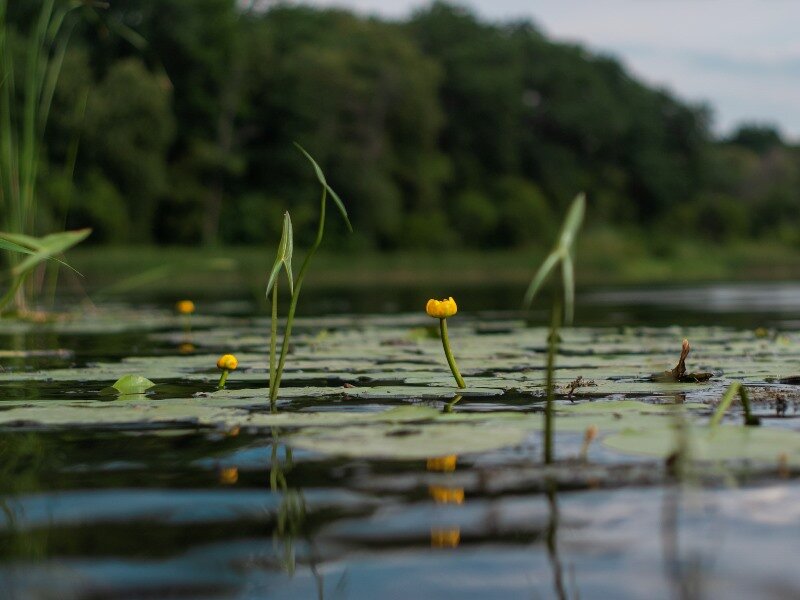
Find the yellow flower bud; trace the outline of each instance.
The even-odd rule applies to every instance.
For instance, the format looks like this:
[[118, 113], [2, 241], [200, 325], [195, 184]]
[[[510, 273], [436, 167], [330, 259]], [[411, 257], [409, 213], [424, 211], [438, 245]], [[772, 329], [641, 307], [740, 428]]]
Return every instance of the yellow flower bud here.
[[195, 312], [195, 304], [190, 300], [183, 300], [176, 303], [176, 310], [181, 314], [187, 315]]
[[233, 354], [227, 354], [220, 357], [217, 362], [217, 368], [224, 370], [235, 370], [238, 366], [238, 360]]
[[430, 299], [426, 305], [426, 311], [429, 316], [441, 319], [453, 316], [457, 313], [457, 305], [455, 301], [451, 296], [447, 299], [441, 300]]

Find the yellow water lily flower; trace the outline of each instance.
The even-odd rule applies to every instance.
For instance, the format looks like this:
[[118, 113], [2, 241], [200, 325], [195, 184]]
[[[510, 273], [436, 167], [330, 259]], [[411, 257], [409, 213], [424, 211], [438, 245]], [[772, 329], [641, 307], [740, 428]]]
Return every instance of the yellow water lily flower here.
[[236, 370], [238, 366], [238, 360], [234, 355], [230, 354], [225, 354], [218, 359], [217, 364], [217, 369], [228, 370]]
[[426, 303], [426, 311], [428, 315], [434, 318], [444, 319], [453, 316], [457, 313], [457, 305], [455, 301], [452, 297], [440, 301], [439, 300], [431, 299]]
[[183, 300], [176, 303], [176, 310], [181, 314], [187, 315], [191, 314], [195, 312], [195, 304], [190, 300]]

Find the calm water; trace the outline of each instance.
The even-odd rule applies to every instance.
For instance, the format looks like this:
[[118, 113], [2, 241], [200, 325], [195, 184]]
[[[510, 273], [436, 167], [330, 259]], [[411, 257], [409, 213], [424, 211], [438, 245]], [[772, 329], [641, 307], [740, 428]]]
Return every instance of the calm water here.
[[[542, 449], [534, 438], [516, 448], [453, 458], [450, 471], [426, 461], [333, 459], [307, 451], [288, 450], [278, 429], [270, 433], [226, 432], [193, 427], [0, 428], [0, 598], [285, 598], [414, 599], [437, 598], [795, 598], [800, 596], [800, 576], [792, 565], [800, 550], [800, 488], [795, 481], [761, 476], [717, 479], [690, 491], [664, 484], [664, 466], [644, 459], [611, 457], [597, 450], [597, 473], [554, 488], [537, 463]], [[591, 290], [578, 297], [578, 321], [585, 325], [617, 327], [632, 325], [722, 325], [750, 329], [762, 326], [796, 331], [800, 322], [800, 285], [740, 285], [694, 288]], [[0, 322], [0, 349], [67, 349], [68, 355], [36, 359], [0, 358], [2, 370], [38, 369], [175, 353], [175, 346], [145, 331], [54, 334], [43, 331], [9, 334]], [[301, 310], [323, 313], [398, 312], [419, 309], [422, 291], [344, 293], [331, 290], [310, 293]], [[486, 321], [514, 314], [521, 290], [454, 290], [463, 311], [481, 314]], [[77, 389], [54, 382], [3, 383], [0, 370], [0, 411], [4, 400], [96, 397], [96, 383]], [[261, 309], [252, 302], [235, 299], [203, 307], [210, 312], [242, 317]], [[560, 457], [573, 456], [581, 441], [578, 435], [559, 438]], [[498, 407], [526, 408], [533, 400], [507, 397], [497, 400]], [[175, 388], [190, 396], [196, 385], [174, 380]], [[170, 306], [173, 299], [148, 299], [152, 306]], [[286, 484], [273, 491], [270, 481], [281, 474]], [[333, 401], [315, 401], [318, 409], [333, 408]]]

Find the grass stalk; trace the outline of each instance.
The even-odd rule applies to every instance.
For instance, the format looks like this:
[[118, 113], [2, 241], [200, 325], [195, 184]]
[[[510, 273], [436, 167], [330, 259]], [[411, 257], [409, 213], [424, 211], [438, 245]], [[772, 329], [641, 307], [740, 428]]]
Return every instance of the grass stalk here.
[[545, 464], [551, 464], [554, 459], [554, 445], [553, 441], [554, 433], [554, 421], [553, 408], [555, 390], [554, 381], [555, 359], [557, 353], [558, 347], [559, 326], [561, 321], [561, 304], [557, 299], [552, 306], [551, 325], [549, 333], [546, 375], [546, 396], [545, 413], [544, 436], [544, 460]]
[[278, 320], [278, 283], [276, 280], [272, 292], [271, 332], [270, 339], [269, 374], [270, 390], [270, 401], [271, 409], [275, 410], [274, 401], [272, 398], [272, 389], [275, 385], [276, 367], [277, 338]]

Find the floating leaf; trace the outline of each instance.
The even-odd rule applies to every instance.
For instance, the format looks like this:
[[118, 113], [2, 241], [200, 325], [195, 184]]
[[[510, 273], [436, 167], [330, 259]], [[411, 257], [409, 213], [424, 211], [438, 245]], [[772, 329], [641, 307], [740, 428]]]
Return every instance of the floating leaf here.
[[[721, 425], [714, 429], [694, 426], [686, 429], [688, 456], [696, 461], [742, 460], [776, 463], [784, 453], [791, 464], [800, 464], [800, 434], [789, 430], [759, 427], [759, 428]], [[627, 429], [604, 438], [603, 443], [608, 447], [622, 452], [667, 458], [678, 449], [678, 433], [674, 427], [658, 428]]]
[[367, 427], [350, 427], [307, 429], [287, 438], [287, 443], [294, 447], [337, 456], [407, 460], [421, 459], [452, 454], [477, 453], [520, 444], [527, 434], [524, 429], [515, 427], [466, 423], [417, 425], [411, 424], [396, 424], [392, 425], [374, 424]]

